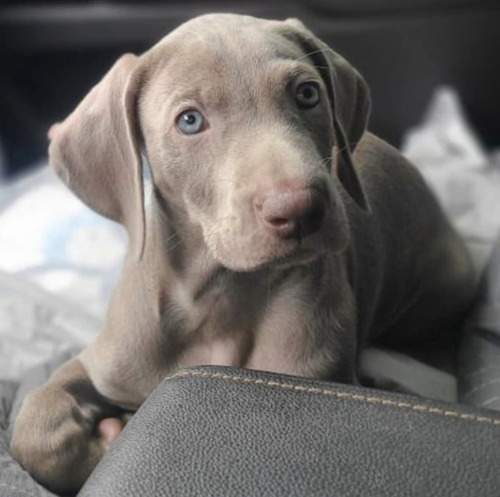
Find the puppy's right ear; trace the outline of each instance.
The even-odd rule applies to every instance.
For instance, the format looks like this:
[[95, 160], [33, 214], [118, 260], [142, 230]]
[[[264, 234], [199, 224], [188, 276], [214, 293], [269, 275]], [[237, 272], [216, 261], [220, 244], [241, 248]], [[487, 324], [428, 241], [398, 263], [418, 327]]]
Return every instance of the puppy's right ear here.
[[86, 204], [99, 213], [124, 225], [129, 235], [129, 248], [137, 260], [143, 255], [145, 231], [142, 170], [140, 156], [136, 106], [140, 83], [139, 58], [130, 53], [121, 57], [104, 77], [89, 93], [77, 107], [58, 128], [49, 148], [50, 161], [57, 173], [67, 186]]

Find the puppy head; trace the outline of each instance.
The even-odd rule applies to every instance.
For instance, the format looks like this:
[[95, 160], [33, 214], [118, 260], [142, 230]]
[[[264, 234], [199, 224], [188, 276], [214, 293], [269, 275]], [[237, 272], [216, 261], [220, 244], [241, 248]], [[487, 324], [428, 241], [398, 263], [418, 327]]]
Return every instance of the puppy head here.
[[60, 176], [81, 199], [98, 212], [123, 224], [129, 232], [130, 250], [140, 259], [145, 237], [142, 177], [140, 153], [144, 152], [148, 158], [156, 190], [192, 224], [201, 229], [207, 250], [222, 265], [237, 271], [252, 271], [269, 264], [299, 263], [310, 260], [326, 250], [340, 253], [348, 244], [348, 229], [341, 186], [362, 209], [368, 208], [351, 156], [365, 129], [369, 106], [366, 84], [354, 69], [295, 20], [279, 22], [225, 14], [203, 16], [181, 26], [140, 57], [129, 55], [122, 57], [62, 125], [50, 147], [50, 158]]

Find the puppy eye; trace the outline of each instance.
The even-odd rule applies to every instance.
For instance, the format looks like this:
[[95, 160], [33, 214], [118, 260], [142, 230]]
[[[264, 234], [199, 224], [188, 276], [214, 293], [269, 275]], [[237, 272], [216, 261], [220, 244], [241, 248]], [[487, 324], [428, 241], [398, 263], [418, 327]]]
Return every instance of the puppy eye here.
[[176, 121], [177, 129], [182, 133], [188, 135], [194, 134], [198, 133], [203, 130], [204, 124], [204, 119], [201, 113], [195, 110], [188, 110], [183, 112], [178, 116]]
[[319, 88], [317, 84], [312, 82], [306, 82], [299, 85], [296, 89], [295, 97], [298, 107], [302, 109], [309, 109], [313, 108], [318, 105], [320, 98]]

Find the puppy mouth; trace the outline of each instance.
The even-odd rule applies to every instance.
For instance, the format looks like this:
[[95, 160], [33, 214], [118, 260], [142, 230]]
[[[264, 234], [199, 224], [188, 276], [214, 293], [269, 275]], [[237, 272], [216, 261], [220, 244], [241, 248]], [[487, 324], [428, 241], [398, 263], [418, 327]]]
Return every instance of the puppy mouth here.
[[[308, 237], [303, 240], [285, 240], [278, 244], [271, 244], [266, 247], [267, 250], [261, 251], [258, 255], [254, 252], [247, 255], [246, 257], [240, 252], [239, 260], [227, 261], [219, 260], [224, 266], [237, 272], [254, 272], [264, 270], [279, 270], [302, 265], [306, 265], [314, 261], [327, 251], [327, 245], [319, 233], [312, 237]], [[312, 241], [310, 238], [316, 238]]]
[[325, 251], [317, 248], [314, 249], [310, 248], [304, 248], [299, 246], [290, 252], [290, 253], [273, 258], [268, 261], [263, 263], [258, 269], [282, 270], [297, 266], [307, 265], [319, 258]]
[[[208, 247], [215, 259], [223, 266], [235, 272], [253, 272], [265, 269], [280, 269], [309, 264], [327, 252], [337, 253], [342, 246], [342, 231], [337, 217], [322, 193], [295, 191], [290, 198], [287, 193], [265, 200], [266, 204], [258, 208], [257, 214], [245, 222], [235, 217], [230, 224], [220, 225], [218, 230], [207, 230], [209, 236], [205, 239]], [[313, 197], [314, 203], [308, 200]]]

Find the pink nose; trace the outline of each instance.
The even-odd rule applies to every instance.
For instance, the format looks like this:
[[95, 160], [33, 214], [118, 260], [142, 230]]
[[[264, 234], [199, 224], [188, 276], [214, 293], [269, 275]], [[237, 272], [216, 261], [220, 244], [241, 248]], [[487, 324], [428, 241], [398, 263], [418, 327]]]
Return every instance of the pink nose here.
[[254, 202], [255, 209], [258, 217], [268, 232], [282, 239], [297, 238], [302, 238], [319, 230], [325, 214], [325, 202], [323, 197], [316, 189], [308, 188], [288, 191], [275, 191], [268, 192], [265, 196], [256, 198]]

